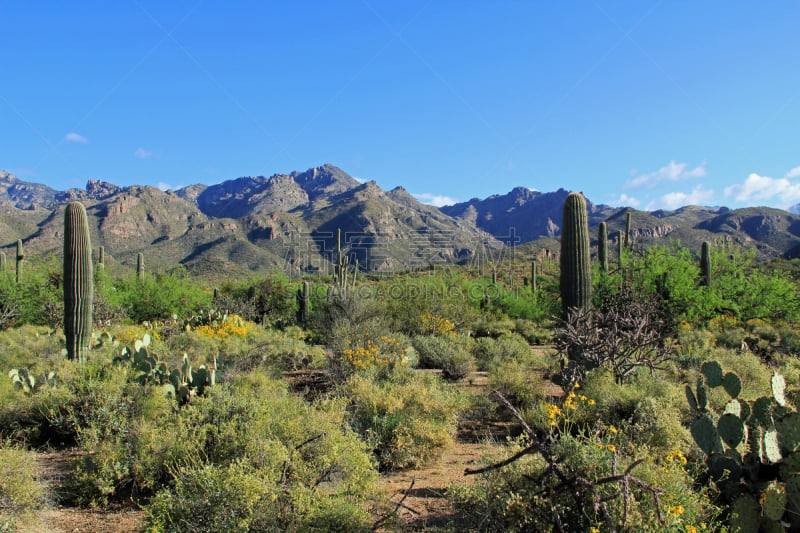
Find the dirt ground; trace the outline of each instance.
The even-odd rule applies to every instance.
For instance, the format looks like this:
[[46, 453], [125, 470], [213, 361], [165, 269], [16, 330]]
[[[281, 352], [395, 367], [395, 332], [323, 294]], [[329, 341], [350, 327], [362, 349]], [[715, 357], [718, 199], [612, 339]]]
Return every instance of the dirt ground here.
[[[393, 506], [397, 506], [397, 513], [409, 531], [469, 531], [473, 527], [457, 515], [446, 497], [449, 486], [456, 482], [469, 481], [464, 475], [465, 468], [477, 466], [488, 441], [501, 442], [514, 430], [513, 423], [495, 421], [485, 418], [466, 417], [459, 425], [455, 445], [436, 462], [417, 469], [385, 474], [382, 481]], [[20, 530], [35, 533], [123, 533], [141, 531], [144, 523], [144, 514], [134, 503], [101, 509], [81, 509], [54, 505], [44, 509], [21, 526]], [[75, 453], [62, 451], [40, 454], [40, 477], [47, 485], [55, 486], [68, 472], [67, 465]], [[485, 372], [476, 372], [455, 387], [477, 394], [488, 394], [488, 379]], [[559, 388], [543, 380], [542, 385], [551, 387], [553, 396], [561, 393]]]

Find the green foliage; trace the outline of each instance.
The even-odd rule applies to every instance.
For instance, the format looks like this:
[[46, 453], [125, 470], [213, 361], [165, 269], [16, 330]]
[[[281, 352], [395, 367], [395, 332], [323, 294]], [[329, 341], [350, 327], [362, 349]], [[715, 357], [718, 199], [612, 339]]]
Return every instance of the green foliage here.
[[168, 319], [174, 314], [180, 317], [186, 317], [194, 315], [201, 307], [210, 305], [210, 294], [186, 276], [179, 273], [159, 273], [154, 276], [145, 276], [140, 279], [128, 278], [120, 279], [115, 285], [116, 290], [107, 292], [109, 303], [122, 305], [128, 316], [136, 323]]
[[353, 433], [345, 431], [343, 402], [327, 402], [312, 408], [300, 398], [287, 394], [283, 384], [254, 373], [240, 376], [233, 383], [216, 388], [210, 395], [189, 405], [178, 421], [186, 439], [203, 452], [204, 462], [199, 461], [195, 451], [182, 458], [168, 468], [174, 484], [161, 490], [146, 509], [148, 525], [152, 530], [162, 531], [189, 528], [194, 531], [263, 531], [296, 531], [324, 527], [361, 530], [367, 526], [367, 505], [376, 488], [376, 475], [364, 446]]
[[393, 470], [411, 468], [437, 459], [448, 448], [452, 446], [460, 403], [459, 398], [431, 374], [416, 374], [398, 369], [387, 381], [377, 382], [359, 374], [353, 375], [343, 386], [342, 395], [350, 400], [350, 424], [370, 444], [382, 469]]
[[442, 369], [444, 379], [453, 380], [460, 380], [467, 376], [472, 369], [473, 362], [471, 353], [472, 343], [468, 337], [458, 336], [421, 335], [413, 338], [413, 346], [419, 356], [418, 367], [427, 368]]
[[38, 480], [38, 467], [35, 453], [3, 441], [0, 445], [0, 510], [16, 512], [38, 508], [43, 503], [44, 493], [44, 488]]

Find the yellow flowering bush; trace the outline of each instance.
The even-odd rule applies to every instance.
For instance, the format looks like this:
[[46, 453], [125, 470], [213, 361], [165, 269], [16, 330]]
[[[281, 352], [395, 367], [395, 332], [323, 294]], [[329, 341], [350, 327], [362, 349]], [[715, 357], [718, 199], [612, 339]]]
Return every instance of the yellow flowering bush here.
[[221, 321], [212, 323], [207, 325], [196, 326], [195, 331], [202, 336], [213, 338], [245, 337], [251, 332], [253, 324], [247, 321], [235, 314], [231, 314], [224, 317]]
[[422, 324], [422, 330], [423, 334], [433, 334], [454, 336], [456, 335], [454, 323], [445, 317], [434, 315], [430, 313], [426, 313], [421, 316]]
[[386, 368], [403, 367], [408, 365], [407, 349], [394, 337], [382, 336], [376, 341], [369, 339], [356, 342], [355, 347], [344, 349], [339, 357], [339, 362], [351, 370], [365, 370], [375, 368]]
[[713, 331], [722, 331], [729, 328], [736, 327], [738, 323], [737, 318], [729, 315], [720, 315], [711, 319], [709, 322], [708, 328]]

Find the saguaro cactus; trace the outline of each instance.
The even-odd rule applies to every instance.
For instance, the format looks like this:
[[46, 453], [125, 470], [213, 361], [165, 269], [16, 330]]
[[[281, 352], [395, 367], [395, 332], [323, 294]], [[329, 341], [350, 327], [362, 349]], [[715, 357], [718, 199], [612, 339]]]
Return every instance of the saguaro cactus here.
[[537, 265], [536, 260], [534, 259], [531, 264], [531, 274], [530, 283], [532, 288], [532, 292], [536, 293], [537, 287], [536, 279], [537, 275], [536, 269]]
[[4, 272], [6, 267], [7, 261], [7, 257], [5, 253], [4, 252], [0, 252], [0, 273]]
[[24, 260], [23, 245], [21, 240], [17, 240], [16, 247], [16, 283], [20, 283], [22, 275], [23, 261]]
[[566, 319], [570, 309], [577, 308], [587, 309], [591, 306], [592, 290], [590, 255], [590, 246], [586, 200], [582, 194], [574, 192], [569, 194], [564, 204], [563, 213], [560, 259], [561, 269], [560, 288], [564, 318]]
[[630, 210], [626, 215], [626, 221], [625, 234], [624, 247], [629, 249], [631, 242], [630, 243], [631, 226], [631, 222], [632, 216]]
[[305, 324], [309, 317], [310, 288], [308, 281], [304, 281], [302, 288], [297, 290], [296, 298], [298, 305], [297, 319], [299, 324]]
[[141, 279], [143, 275], [144, 271], [144, 264], [143, 255], [141, 252], [137, 254], [136, 273], [138, 279]]
[[601, 222], [598, 229], [598, 258], [600, 265], [601, 271], [608, 272], [608, 257], [607, 226], [606, 222]]
[[623, 266], [623, 237], [622, 232], [618, 232], [617, 240], [618, 250], [618, 268], [621, 273]]
[[93, 273], [91, 257], [91, 246], [87, 215], [84, 206], [78, 202], [72, 202], [66, 207], [64, 222], [64, 327], [68, 357], [79, 362], [86, 362], [92, 331], [93, 291]]
[[703, 241], [701, 248], [700, 266], [701, 274], [701, 284], [710, 288], [711, 282], [711, 269], [710, 246], [709, 241]]
[[100, 246], [99, 249], [98, 255], [97, 268], [101, 270], [104, 269], [104, 246]]

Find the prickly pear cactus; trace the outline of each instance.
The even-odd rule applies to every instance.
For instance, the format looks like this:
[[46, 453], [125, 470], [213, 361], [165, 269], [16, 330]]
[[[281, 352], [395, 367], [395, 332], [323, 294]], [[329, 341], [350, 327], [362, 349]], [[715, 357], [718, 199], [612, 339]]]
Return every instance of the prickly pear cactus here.
[[[691, 425], [691, 433], [698, 447], [705, 453], [710, 476], [729, 503], [729, 523], [732, 532], [783, 531], [785, 525], [791, 531], [800, 530], [800, 414], [787, 405], [785, 379], [776, 372], [771, 379], [772, 395], [748, 401], [739, 398], [742, 388], [742, 381], [734, 372], [725, 373], [717, 361], [709, 361], [702, 365], [696, 389], [686, 386], [687, 401], [698, 416]], [[720, 414], [709, 409], [706, 389], [720, 387], [731, 397]]]

